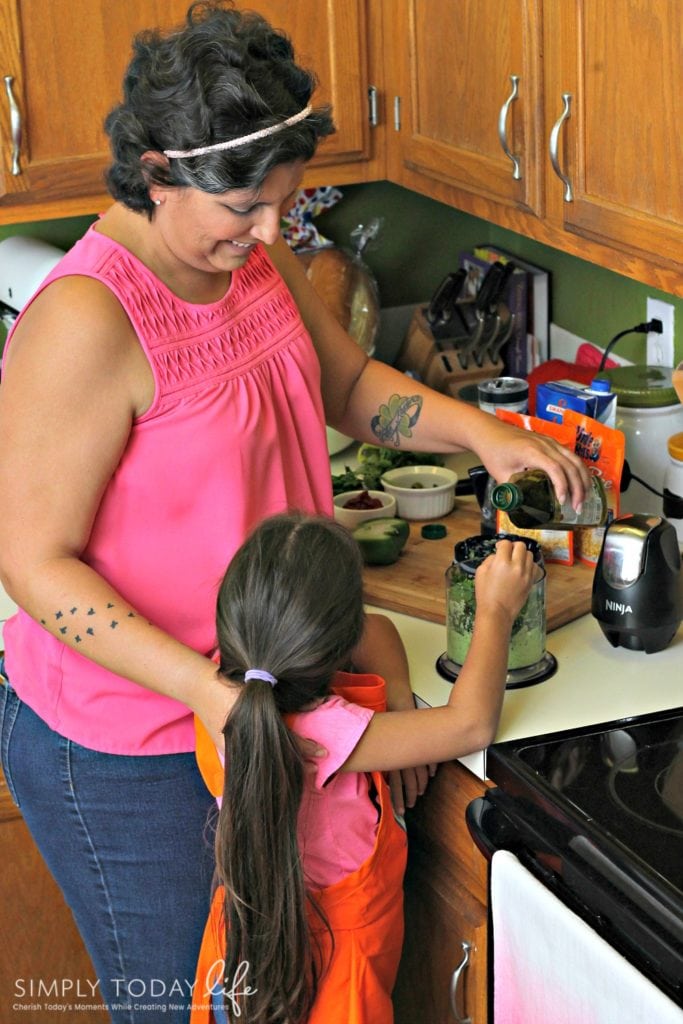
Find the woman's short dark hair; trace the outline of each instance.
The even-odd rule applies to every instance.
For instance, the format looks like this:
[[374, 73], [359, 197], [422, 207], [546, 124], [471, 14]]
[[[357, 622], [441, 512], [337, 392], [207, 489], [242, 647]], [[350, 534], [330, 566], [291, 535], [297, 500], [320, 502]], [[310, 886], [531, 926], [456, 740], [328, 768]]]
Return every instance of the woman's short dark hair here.
[[123, 102], [113, 109], [105, 120], [105, 129], [110, 138], [113, 160], [105, 178], [112, 196], [130, 208], [151, 215], [154, 207], [149, 196], [150, 183], [170, 187], [191, 187], [216, 195], [231, 189], [257, 189], [275, 165], [312, 158], [319, 140], [335, 131], [329, 106], [314, 108], [305, 119], [275, 134], [229, 150], [210, 153], [198, 157], [141, 162], [144, 152], [195, 148], [239, 137], [276, 124], [306, 108], [317, 82], [313, 73], [296, 64], [291, 40], [254, 11], [235, 10], [229, 0], [201, 0], [190, 7], [183, 27], [164, 34], [156, 30], [143, 31], [133, 40], [133, 55], [123, 80]]

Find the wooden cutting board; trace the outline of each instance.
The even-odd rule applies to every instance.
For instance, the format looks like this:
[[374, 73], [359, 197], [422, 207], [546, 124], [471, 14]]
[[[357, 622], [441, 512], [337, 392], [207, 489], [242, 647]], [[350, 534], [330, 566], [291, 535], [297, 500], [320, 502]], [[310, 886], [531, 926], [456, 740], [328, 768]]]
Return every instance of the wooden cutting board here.
[[[410, 537], [398, 561], [390, 566], [366, 566], [364, 572], [366, 603], [445, 625], [445, 572], [452, 563], [454, 545], [460, 540], [480, 533], [480, 511], [474, 499], [456, 499], [455, 511], [438, 521], [446, 526], [448, 536], [439, 540], [425, 540], [421, 535], [422, 522], [411, 522]], [[547, 632], [551, 631], [590, 611], [594, 568], [577, 562], [573, 567], [549, 563], [546, 590], [547, 612]]]

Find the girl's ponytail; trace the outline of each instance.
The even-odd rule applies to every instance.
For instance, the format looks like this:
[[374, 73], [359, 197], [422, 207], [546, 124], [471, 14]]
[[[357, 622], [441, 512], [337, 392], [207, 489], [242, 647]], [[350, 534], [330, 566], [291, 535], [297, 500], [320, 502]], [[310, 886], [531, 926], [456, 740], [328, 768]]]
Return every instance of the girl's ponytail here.
[[292, 736], [281, 719], [270, 684], [257, 679], [246, 683], [227, 721], [224, 733], [228, 758], [216, 850], [220, 881], [225, 887], [225, 925], [226, 929], [225, 990], [230, 993], [235, 978], [243, 979], [231, 997], [237, 1001], [244, 1022], [295, 1021], [305, 1020], [315, 997], [318, 968], [305, 969], [314, 963], [306, 914], [306, 891], [297, 842], [297, 817], [303, 789], [303, 762]]
[[[331, 519], [291, 513], [266, 520], [237, 552], [224, 578], [218, 598], [217, 621], [221, 675], [233, 681], [246, 680], [225, 724], [226, 776], [216, 842], [218, 881], [225, 885], [225, 987], [228, 1009], [236, 1000], [244, 1024], [306, 1021], [315, 998], [318, 980], [324, 967], [310, 935], [307, 911], [318, 909], [306, 888], [297, 839], [297, 821], [304, 783], [303, 758], [281, 714], [300, 711], [316, 699], [327, 695], [334, 672], [345, 664], [363, 629], [361, 556], [350, 534]], [[276, 680], [275, 685], [248, 670], [259, 669]], [[233, 993], [233, 981], [237, 976], [241, 981]]]

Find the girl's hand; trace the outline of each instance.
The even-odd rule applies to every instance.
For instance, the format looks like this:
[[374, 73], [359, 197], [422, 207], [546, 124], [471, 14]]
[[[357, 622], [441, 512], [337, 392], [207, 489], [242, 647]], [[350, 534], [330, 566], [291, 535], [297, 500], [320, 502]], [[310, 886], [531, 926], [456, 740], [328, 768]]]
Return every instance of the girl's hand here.
[[522, 609], [531, 588], [538, 576], [538, 568], [534, 562], [533, 555], [521, 541], [499, 540], [496, 546], [496, 550], [481, 563], [475, 574], [475, 589], [477, 613], [483, 612], [505, 617], [511, 624]]

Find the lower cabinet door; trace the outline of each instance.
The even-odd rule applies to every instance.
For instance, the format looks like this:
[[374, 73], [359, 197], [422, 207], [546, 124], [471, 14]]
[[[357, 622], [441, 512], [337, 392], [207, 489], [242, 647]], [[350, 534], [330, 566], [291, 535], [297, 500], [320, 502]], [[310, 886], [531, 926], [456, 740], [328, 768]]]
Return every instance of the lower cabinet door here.
[[395, 1024], [487, 1024], [487, 909], [469, 891], [455, 880], [449, 867], [433, 863], [425, 851], [412, 849], [405, 885], [405, 911], [406, 931], [403, 955], [394, 994]]

